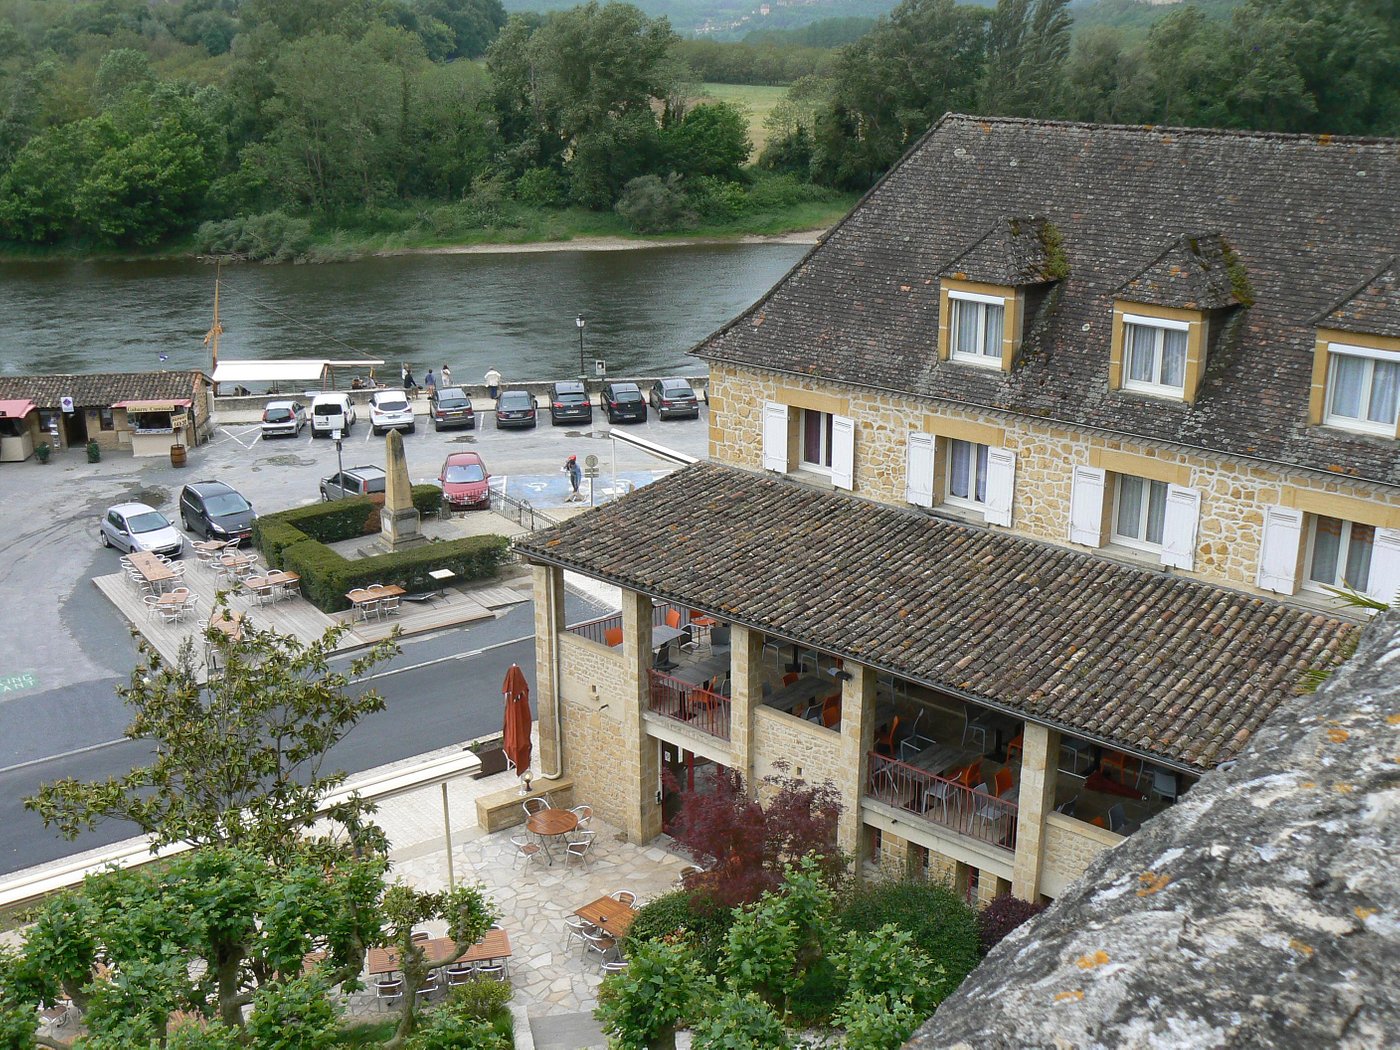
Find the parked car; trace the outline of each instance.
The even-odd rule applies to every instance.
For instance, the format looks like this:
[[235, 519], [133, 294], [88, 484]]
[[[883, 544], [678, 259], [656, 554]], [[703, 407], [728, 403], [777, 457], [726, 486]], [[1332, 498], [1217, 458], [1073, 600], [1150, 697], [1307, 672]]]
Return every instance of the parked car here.
[[176, 557], [182, 553], [184, 541], [183, 537], [163, 514], [146, 504], [133, 502], [111, 506], [100, 519], [99, 536], [104, 547], [115, 547], [126, 552], [145, 551]]
[[443, 464], [439, 477], [444, 500], [451, 508], [462, 509], [474, 508], [490, 509], [491, 497], [489, 486], [490, 476], [481, 457], [476, 452], [464, 451], [449, 454]]
[[332, 436], [335, 431], [340, 431], [343, 437], [348, 436], [356, 420], [356, 413], [354, 405], [346, 393], [320, 393], [313, 398], [311, 410], [312, 436]]
[[401, 390], [376, 391], [370, 398], [370, 417], [373, 434], [380, 435], [391, 429], [407, 430], [410, 434], [417, 429], [411, 404], [405, 392]]
[[601, 403], [606, 412], [608, 422], [613, 424], [628, 421], [639, 421], [646, 422], [648, 418], [648, 404], [637, 384], [629, 382], [613, 382], [604, 386], [601, 396]]
[[430, 396], [430, 420], [435, 431], [446, 428], [455, 427], [475, 428], [475, 420], [474, 411], [470, 400], [461, 388], [454, 387], [436, 388]]
[[323, 502], [350, 497], [386, 492], [386, 474], [383, 468], [372, 465], [361, 465], [348, 468], [321, 480], [320, 492]]
[[251, 503], [236, 490], [224, 483], [216, 480], [205, 480], [186, 485], [180, 495], [180, 519], [186, 531], [199, 534], [206, 538], [227, 539], [238, 537], [244, 539], [251, 537], [253, 522], [256, 516]]
[[656, 381], [651, 388], [649, 398], [651, 406], [662, 420], [679, 416], [699, 417], [699, 404], [696, 394], [684, 378], [664, 378]]
[[275, 401], [268, 404], [264, 409], [261, 425], [261, 435], [264, 439], [277, 436], [298, 436], [308, 420], [306, 408], [296, 401]]
[[537, 422], [535, 401], [532, 395], [523, 390], [509, 390], [501, 392], [497, 399], [495, 409], [496, 424], [498, 429], [514, 427], [519, 428], [534, 428]]
[[581, 422], [592, 423], [592, 405], [584, 384], [579, 381], [563, 381], [554, 383], [551, 388], [550, 407], [551, 424], [556, 426], [566, 422]]

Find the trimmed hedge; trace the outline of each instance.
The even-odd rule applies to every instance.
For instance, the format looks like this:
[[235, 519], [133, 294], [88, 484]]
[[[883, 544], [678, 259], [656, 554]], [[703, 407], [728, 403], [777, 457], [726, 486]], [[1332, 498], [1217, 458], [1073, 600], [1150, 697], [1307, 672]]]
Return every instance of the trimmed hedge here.
[[510, 548], [508, 539], [498, 534], [447, 541], [433, 541], [408, 550], [355, 560], [346, 559], [324, 544], [308, 539], [292, 545], [282, 551], [284, 567], [299, 574], [303, 593], [316, 606], [327, 613], [349, 608], [346, 592], [373, 583], [396, 584], [410, 593], [421, 593], [438, 589], [440, 584], [427, 574], [432, 569], [452, 569], [462, 581], [486, 579], [495, 575]]
[[[493, 534], [448, 541], [433, 541], [409, 550], [350, 561], [326, 545], [378, 532], [381, 495], [319, 503], [257, 518], [252, 538], [271, 566], [296, 572], [302, 577], [301, 588], [307, 599], [323, 611], [335, 612], [349, 607], [346, 591], [373, 583], [395, 584], [414, 594], [438, 589], [440, 585], [426, 574], [433, 569], [452, 569], [463, 582], [494, 577], [509, 550], [509, 540]], [[434, 485], [419, 485], [412, 488], [413, 506], [424, 516], [436, 516], [441, 506], [442, 490]]]

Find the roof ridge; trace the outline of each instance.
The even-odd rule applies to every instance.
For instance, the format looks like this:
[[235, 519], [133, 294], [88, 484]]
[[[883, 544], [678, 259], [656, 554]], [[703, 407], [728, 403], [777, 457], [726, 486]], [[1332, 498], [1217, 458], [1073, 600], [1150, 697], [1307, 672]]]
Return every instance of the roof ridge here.
[[1271, 141], [1310, 142], [1323, 146], [1338, 144], [1363, 145], [1378, 144], [1400, 146], [1400, 137], [1374, 136], [1354, 136], [1325, 133], [1282, 132], [1245, 129], [1215, 128], [1162, 124], [1115, 124], [1009, 116], [980, 116], [949, 111], [935, 124], [935, 128], [946, 122], [1013, 125], [1031, 127], [1038, 126], [1142, 134], [1160, 134], [1167, 133], [1202, 138], [1261, 139]]

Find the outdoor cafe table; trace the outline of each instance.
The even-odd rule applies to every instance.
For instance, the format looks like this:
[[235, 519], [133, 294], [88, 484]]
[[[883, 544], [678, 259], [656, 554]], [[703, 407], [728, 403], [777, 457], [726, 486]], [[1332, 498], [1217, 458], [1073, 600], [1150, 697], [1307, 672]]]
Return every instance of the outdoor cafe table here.
[[[451, 938], [434, 938], [422, 943], [425, 959], [431, 969], [452, 963], [467, 963], [486, 962], [510, 958], [512, 953], [508, 936], [505, 930], [493, 929], [486, 932], [484, 937], [465, 952], [454, 956], [455, 944]], [[372, 977], [397, 972], [400, 968], [400, 958], [396, 948], [371, 948], [368, 953], [368, 971]]]
[[764, 701], [768, 705], [796, 715], [800, 713], [799, 708], [803, 708], [819, 697], [840, 692], [841, 684], [825, 676], [808, 675], [800, 678], [795, 682], [776, 691]]
[[387, 586], [366, 588], [356, 588], [346, 593], [346, 597], [352, 604], [356, 612], [360, 613], [362, 618], [367, 619], [367, 610], [370, 605], [385, 598], [404, 595], [408, 592], [396, 585]]
[[551, 841], [567, 834], [576, 829], [578, 824], [578, 815], [570, 810], [557, 808], [544, 808], [529, 816], [526, 823], [527, 830], [541, 839], [547, 861], [552, 865]]
[[575, 914], [616, 939], [625, 936], [637, 914], [637, 910], [609, 896], [604, 896], [577, 909]]
[[274, 570], [266, 575], [249, 577], [243, 581], [244, 586], [256, 596], [260, 602], [265, 599], [276, 600], [278, 588], [285, 591], [288, 586], [300, 582], [299, 574], [278, 570]]
[[178, 579], [177, 574], [155, 554], [145, 551], [133, 551], [128, 556], [128, 561], [157, 592], [162, 591], [165, 584]]
[[690, 685], [703, 685], [716, 675], [728, 670], [730, 665], [729, 655], [725, 654], [705, 658], [692, 662], [687, 661], [681, 664], [671, 676]]
[[212, 616], [209, 621], [211, 627], [221, 632], [234, 641], [241, 640], [244, 616], [241, 612], [225, 612], [224, 614]]

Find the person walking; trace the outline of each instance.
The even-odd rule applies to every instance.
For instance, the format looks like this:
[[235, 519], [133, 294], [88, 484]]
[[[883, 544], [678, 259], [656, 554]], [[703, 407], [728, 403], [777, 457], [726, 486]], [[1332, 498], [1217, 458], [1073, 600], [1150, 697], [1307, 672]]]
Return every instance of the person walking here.
[[570, 454], [565, 463], [563, 469], [567, 475], [572, 489], [572, 494], [566, 498], [566, 502], [580, 502], [583, 498], [580, 491], [582, 476], [582, 471], [578, 464], [576, 455]]
[[436, 391], [436, 383], [433, 372], [430, 367], [425, 376], [424, 384], [429, 398], [433, 397]]
[[445, 362], [441, 367], [439, 371], [441, 386], [445, 388], [452, 386], [452, 377], [450, 369]]
[[488, 397], [494, 401], [499, 395], [501, 380], [501, 375], [497, 369], [493, 367], [486, 372], [484, 377], [488, 390]]

